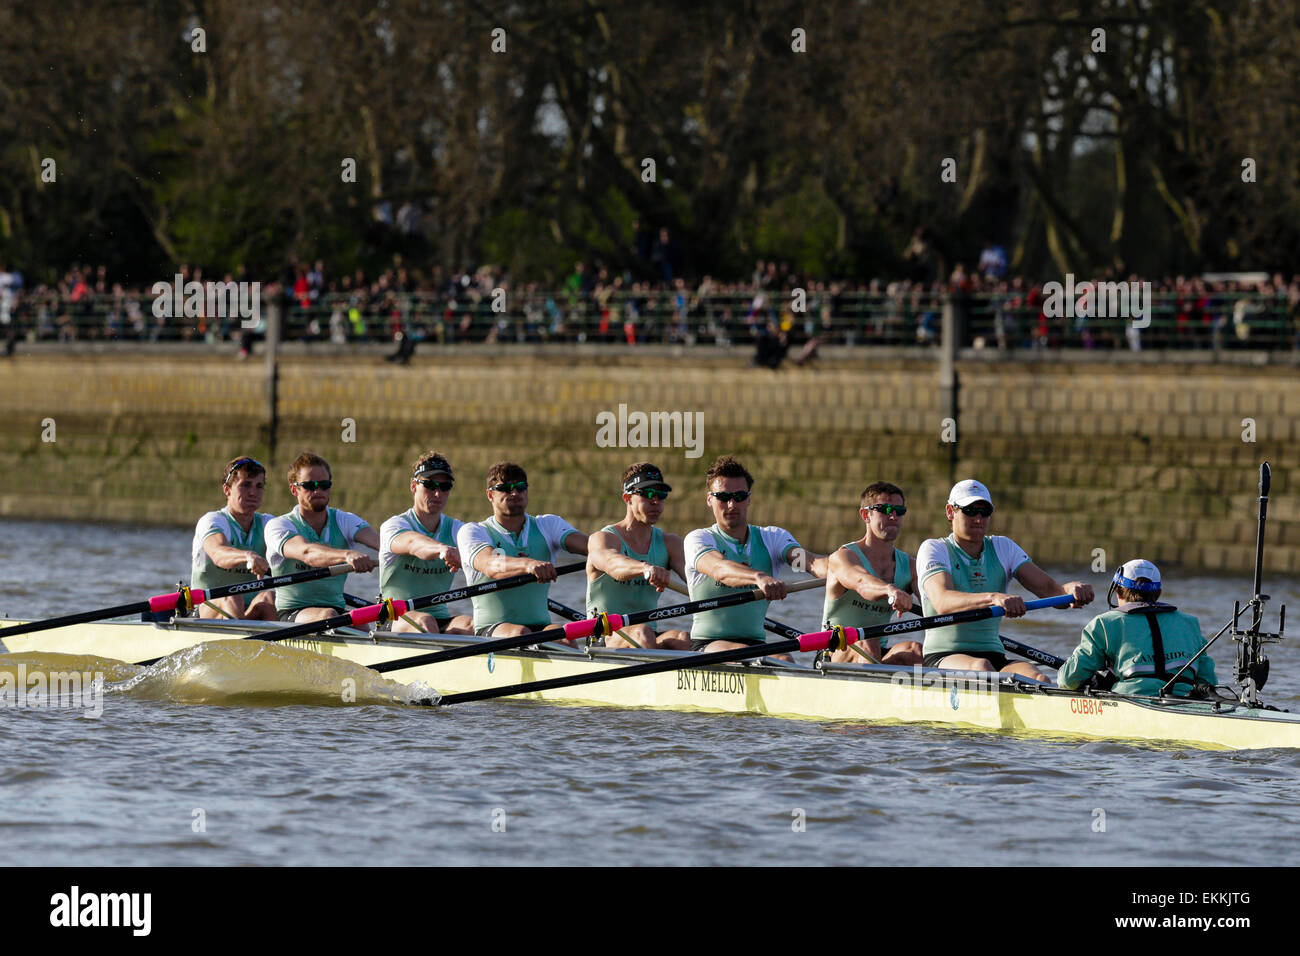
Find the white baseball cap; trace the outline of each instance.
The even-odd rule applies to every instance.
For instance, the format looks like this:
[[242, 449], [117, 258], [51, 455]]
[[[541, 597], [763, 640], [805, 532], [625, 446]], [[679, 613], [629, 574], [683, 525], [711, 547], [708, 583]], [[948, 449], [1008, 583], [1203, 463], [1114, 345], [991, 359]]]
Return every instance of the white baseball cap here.
[[[1117, 570], [1113, 579], [1115, 584], [1133, 590], [1150, 592], [1161, 589], [1161, 580], [1159, 570], [1153, 563], [1144, 559], [1133, 559], [1122, 565]], [[1139, 578], [1147, 578], [1152, 583], [1146, 584], [1138, 583]]]
[[954, 485], [949, 494], [948, 503], [960, 507], [964, 507], [976, 501], [985, 501], [992, 505], [992, 498], [987, 488], [981, 483], [973, 479], [965, 479]]

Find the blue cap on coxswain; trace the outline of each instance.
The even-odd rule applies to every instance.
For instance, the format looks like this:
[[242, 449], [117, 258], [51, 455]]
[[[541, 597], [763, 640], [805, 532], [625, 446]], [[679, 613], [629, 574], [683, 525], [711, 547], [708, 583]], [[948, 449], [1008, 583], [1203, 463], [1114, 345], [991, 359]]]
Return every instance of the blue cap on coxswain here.
[[[1161, 590], [1161, 582], [1159, 570], [1153, 563], [1144, 559], [1133, 559], [1117, 568], [1112, 582], [1116, 585], [1140, 592], [1152, 592]], [[1139, 582], [1141, 578], [1147, 579], [1148, 583]]]

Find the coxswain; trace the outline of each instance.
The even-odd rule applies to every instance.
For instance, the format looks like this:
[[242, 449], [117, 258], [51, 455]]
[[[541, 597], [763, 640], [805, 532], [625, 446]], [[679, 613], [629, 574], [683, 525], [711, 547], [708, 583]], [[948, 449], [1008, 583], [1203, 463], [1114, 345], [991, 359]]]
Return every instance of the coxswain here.
[[[1150, 560], [1134, 559], [1117, 568], [1106, 603], [1113, 609], [1094, 617], [1083, 629], [1079, 645], [1058, 672], [1057, 684], [1064, 689], [1075, 689], [1109, 669], [1117, 682], [1104, 682], [1113, 693], [1156, 696], [1175, 673], [1202, 649], [1205, 643], [1198, 619], [1159, 601], [1163, 587], [1159, 570]], [[1207, 653], [1197, 658], [1195, 664], [1184, 671], [1170, 689], [1173, 696], [1186, 697], [1217, 684], [1214, 662]]]

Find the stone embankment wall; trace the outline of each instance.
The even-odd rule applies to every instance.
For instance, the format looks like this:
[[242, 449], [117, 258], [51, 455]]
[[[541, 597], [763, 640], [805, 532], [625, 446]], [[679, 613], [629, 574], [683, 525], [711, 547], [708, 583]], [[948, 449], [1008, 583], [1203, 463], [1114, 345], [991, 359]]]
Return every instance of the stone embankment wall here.
[[[860, 534], [856, 503], [863, 485], [882, 477], [905, 487], [910, 510], [902, 543], [908, 549], [944, 529], [942, 508], [952, 477], [977, 477], [991, 487], [998, 509], [993, 530], [1013, 536], [1041, 563], [1086, 568], [1102, 548], [1107, 568], [1138, 553], [1170, 566], [1245, 571], [1253, 565], [1257, 465], [1269, 459], [1274, 473], [1267, 563], [1271, 570], [1300, 573], [1300, 375], [1294, 367], [1163, 361], [963, 361], [955, 448], [941, 411], [937, 364], [921, 356], [857, 352], [778, 372], [749, 368], [747, 351], [585, 351], [524, 347], [420, 352], [409, 366], [386, 364], [377, 352], [285, 354], [280, 369], [280, 423], [265, 511], [289, 509], [284, 467], [301, 448], [312, 448], [334, 464], [335, 503], [377, 523], [409, 506], [408, 469], [417, 452], [434, 446], [451, 457], [460, 479], [448, 513], [470, 520], [486, 515], [481, 476], [492, 462], [507, 457], [525, 464], [532, 484], [530, 510], [558, 512], [586, 531], [620, 517], [618, 475], [630, 461], [647, 458], [660, 463], [676, 490], [663, 526], [681, 532], [709, 523], [701, 475], [712, 456], [738, 453], [758, 479], [750, 518], [756, 523], [787, 526], [808, 546], [822, 551]], [[236, 454], [268, 455], [265, 365], [197, 350], [22, 353], [0, 364], [0, 514], [11, 517], [144, 522], [190, 526], [202, 512], [220, 505], [221, 465]], [[626, 410], [703, 413], [703, 440], [697, 449], [600, 447], [596, 416]]]

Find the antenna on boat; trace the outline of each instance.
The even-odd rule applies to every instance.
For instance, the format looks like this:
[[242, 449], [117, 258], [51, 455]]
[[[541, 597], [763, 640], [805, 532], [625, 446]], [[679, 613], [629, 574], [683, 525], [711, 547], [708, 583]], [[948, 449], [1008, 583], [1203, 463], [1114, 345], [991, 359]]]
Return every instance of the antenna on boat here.
[[1234, 616], [1212, 638], [1165, 683], [1160, 692], [1161, 696], [1168, 694], [1179, 677], [1226, 632], [1231, 629], [1232, 640], [1238, 643], [1234, 682], [1240, 689], [1239, 694], [1242, 703], [1256, 708], [1259, 704], [1258, 691], [1265, 685], [1269, 672], [1269, 662], [1262, 652], [1264, 643], [1276, 643], [1282, 641], [1285, 621], [1285, 605], [1280, 608], [1278, 633], [1261, 632], [1263, 606], [1270, 596], [1261, 593], [1264, 538], [1271, 473], [1269, 464], [1265, 462], [1260, 465], [1258, 529], [1253, 589], [1253, 596], [1244, 609], [1251, 612], [1251, 626], [1245, 629], [1238, 627], [1243, 609], [1239, 602], [1234, 602]]
[[1236, 605], [1233, 622], [1232, 637], [1238, 646], [1234, 680], [1241, 688], [1241, 700], [1250, 705], [1258, 705], [1258, 690], [1264, 686], [1269, 674], [1269, 660], [1263, 653], [1263, 644], [1280, 642], [1283, 637], [1285, 621], [1285, 605], [1280, 608], [1278, 633], [1261, 632], [1264, 604], [1270, 597], [1261, 593], [1264, 538], [1271, 478], [1270, 465], [1265, 461], [1260, 467], [1259, 494], [1259, 508], [1253, 591], [1253, 595], [1246, 608], [1251, 614], [1250, 628], [1242, 629], [1238, 627], [1241, 608]]

